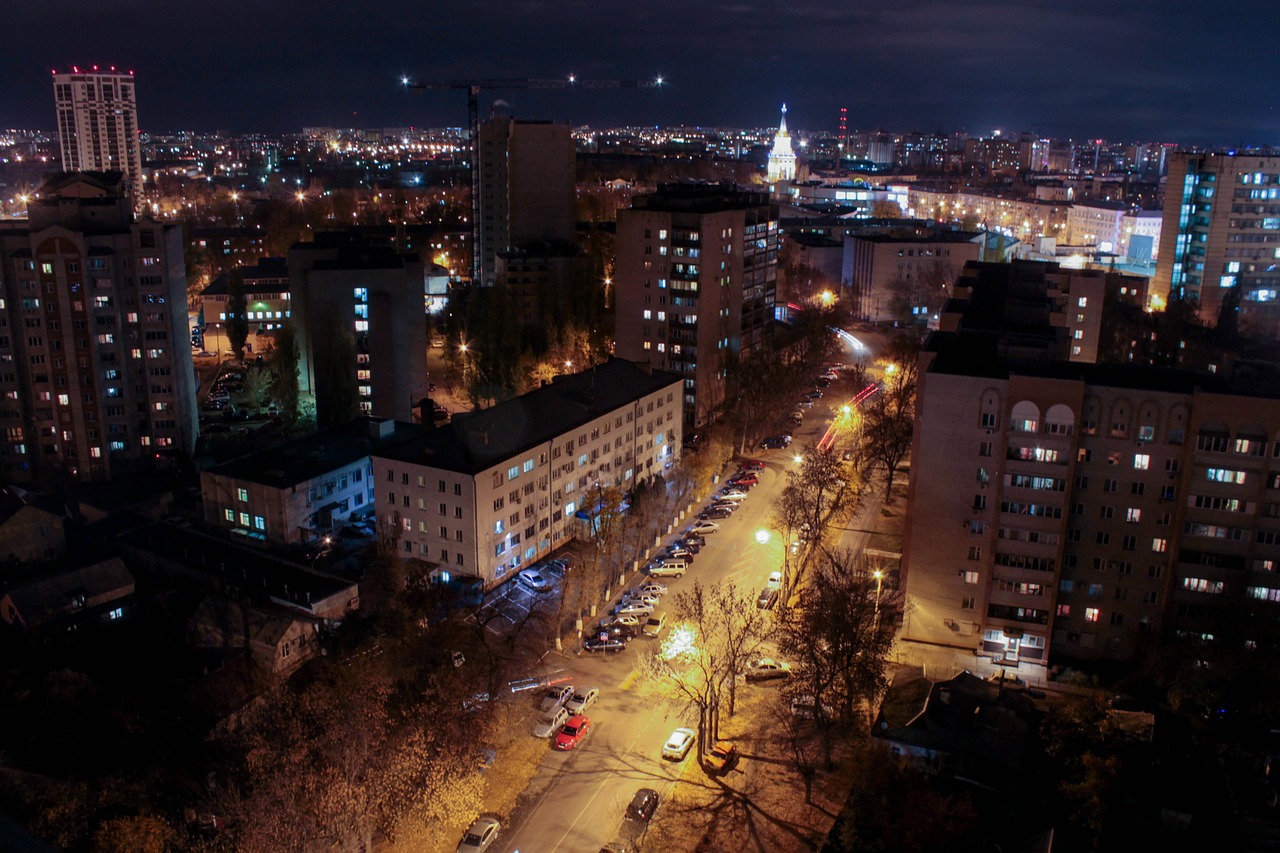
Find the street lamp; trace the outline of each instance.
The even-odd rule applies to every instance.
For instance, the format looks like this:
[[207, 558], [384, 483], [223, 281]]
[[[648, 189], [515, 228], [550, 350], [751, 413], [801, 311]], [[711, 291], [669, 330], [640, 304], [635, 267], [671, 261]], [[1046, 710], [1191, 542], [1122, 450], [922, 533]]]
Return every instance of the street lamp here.
[[879, 627], [879, 615], [881, 599], [882, 582], [884, 574], [882, 570], [878, 569], [873, 571], [873, 575], [876, 581], [876, 598], [874, 611], [877, 628]]

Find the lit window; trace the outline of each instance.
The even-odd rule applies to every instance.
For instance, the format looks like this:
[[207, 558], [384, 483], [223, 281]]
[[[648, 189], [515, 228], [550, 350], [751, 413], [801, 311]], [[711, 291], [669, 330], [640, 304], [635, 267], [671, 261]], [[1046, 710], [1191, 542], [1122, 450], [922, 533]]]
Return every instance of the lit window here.
[[239, 515], [239, 522], [242, 527], [248, 528], [250, 524], [250, 515], [246, 512], [240, 512]]
[[265, 518], [262, 516], [254, 516], [254, 525], [255, 529], [265, 531], [266, 527]]
[[1150, 457], [1146, 454], [1135, 454], [1134, 458], [1133, 467], [1138, 470], [1148, 470], [1149, 468]]
[[1088, 622], [1098, 622], [1100, 618], [1100, 610], [1097, 608], [1085, 608], [1085, 620]]
[[237, 497], [240, 502], [248, 502], [249, 498], [248, 494], [247, 489], [241, 488], [237, 488]]
[[1087, 307], [1087, 297], [1082, 296], [1078, 298], [1077, 303], [1078, 307], [1082, 308]]

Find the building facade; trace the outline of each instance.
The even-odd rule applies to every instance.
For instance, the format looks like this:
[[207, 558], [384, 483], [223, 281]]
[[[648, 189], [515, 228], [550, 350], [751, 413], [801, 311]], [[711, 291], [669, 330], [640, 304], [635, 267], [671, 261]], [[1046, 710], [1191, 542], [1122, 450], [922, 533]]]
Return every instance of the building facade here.
[[[270, 334], [292, 316], [289, 271], [284, 258], [262, 258], [255, 264], [240, 268], [233, 273], [241, 277], [246, 304], [246, 317], [250, 340], [260, 334]], [[226, 337], [227, 310], [230, 293], [230, 273], [222, 273], [201, 292], [201, 308], [206, 329], [205, 335]]]
[[186, 281], [181, 228], [133, 218], [130, 201], [118, 175], [78, 173], [58, 176], [43, 188], [41, 199], [30, 204], [26, 230], [0, 231], [0, 274], [4, 285], [0, 308], [0, 393], [4, 402], [0, 410], [0, 474], [15, 482], [43, 475], [96, 481], [154, 467], [158, 457], [193, 451], [196, 435], [195, 379], [187, 331]]
[[1125, 223], [1128, 206], [1118, 202], [1090, 201], [1073, 204], [1068, 208], [1065, 241], [1068, 245], [1094, 247], [1100, 252], [1120, 254], [1126, 242]]
[[313, 541], [333, 532], [350, 518], [362, 518], [373, 513], [374, 490], [370, 454], [373, 448], [408, 440], [421, 432], [414, 424], [373, 418], [359, 418], [349, 423], [201, 471], [201, 494], [206, 524], [231, 531], [236, 538], [247, 542], [286, 544]]
[[899, 322], [926, 322], [933, 318], [949, 294], [952, 282], [965, 263], [981, 259], [982, 237], [976, 233], [938, 230], [933, 234], [921, 236], [867, 235], [844, 237], [844, 265], [841, 275], [842, 286], [848, 289], [857, 319], [876, 323]]
[[744, 190], [730, 184], [670, 184], [652, 194], [635, 197], [632, 208], [618, 212], [614, 284], [616, 303], [616, 353], [620, 357], [678, 373], [684, 377], [684, 429], [712, 420], [723, 399], [727, 355], [745, 356], [763, 346], [774, 316], [777, 284], [777, 256], [780, 244], [778, 210], [765, 193]]
[[1043, 315], [1044, 287], [1038, 293], [1022, 284], [973, 292], [958, 323], [931, 338], [922, 357], [903, 570], [906, 605], [903, 640], [952, 646], [1039, 675], [1053, 662], [1132, 660], [1163, 631], [1192, 632], [1206, 641], [1255, 643], [1274, 621], [1280, 593], [1275, 567], [1280, 551], [1280, 386], [1264, 392], [1256, 377], [1238, 384], [1230, 376], [1068, 361], [1061, 356], [1063, 335]]
[[675, 463], [682, 443], [681, 376], [616, 359], [584, 372], [558, 377], [552, 384], [485, 410], [457, 417], [449, 425], [373, 454], [378, 521], [396, 531], [402, 556], [432, 564], [437, 578], [447, 574], [479, 577], [487, 588], [502, 582], [573, 538], [585, 518], [595, 517], [603, 488], [618, 487], [628, 492], [637, 484], [663, 474]]
[[[412, 421], [412, 409], [427, 395], [427, 334], [424, 310], [425, 268], [417, 254], [400, 254], [388, 244], [344, 232], [317, 234], [313, 242], [295, 244], [288, 253], [291, 303], [299, 334], [301, 391], [315, 394], [317, 421], [331, 424], [345, 414], [359, 414], [405, 421]], [[358, 412], [338, 412], [354, 387]], [[348, 334], [355, 352], [347, 353], [341, 339]], [[350, 355], [351, 362], [336, 363]]]
[[1164, 301], [1179, 296], [1197, 301], [1200, 321], [1216, 326], [1224, 307], [1238, 309], [1242, 322], [1251, 322], [1259, 332], [1274, 335], [1280, 328], [1280, 248], [1280, 157], [1177, 152], [1170, 160], [1153, 294]]
[[63, 170], [68, 172], [83, 171], [121, 172], [125, 176], [126, 188], [136, 203], [142, 187], [142, 167], [134, 77], [133, 72], [101, 71], [95, 65], [91, 70], [52, 74]]
[[534, 243], [572, 243], [575, 238], [576, 151], [569, 124], [500, 117], [481, 124], [479, 134], [479, 216], [476, 247], [480, 254], [481, 285], [490, 286], [496, 283], [497, 253], [523, 248]]

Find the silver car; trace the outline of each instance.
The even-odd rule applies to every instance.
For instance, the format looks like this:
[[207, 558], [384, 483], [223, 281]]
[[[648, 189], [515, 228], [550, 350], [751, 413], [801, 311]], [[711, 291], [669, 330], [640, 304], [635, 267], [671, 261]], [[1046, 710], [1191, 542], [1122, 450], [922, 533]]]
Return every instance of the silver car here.
[[457, 848], [457, 853], [482, 853], [490, 848], [497, 837], [501, 826], [497, 819], [490, 817], [481, 817], [476, 819], [467, 831]]

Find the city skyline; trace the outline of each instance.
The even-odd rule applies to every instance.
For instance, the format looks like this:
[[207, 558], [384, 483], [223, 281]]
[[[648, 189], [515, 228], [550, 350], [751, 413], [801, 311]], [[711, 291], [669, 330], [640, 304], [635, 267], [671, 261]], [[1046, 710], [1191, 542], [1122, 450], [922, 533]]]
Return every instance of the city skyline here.
[[1269, 64], [1263, 56], [1235, 51], [1229, 64], [1214, 61], [1240, 33], [1263, 39], [1278, 24], [1261, 3], [1242, 0], [1231, 15], [1194, 19], [1189, 1], [1162, 4], [1161, 13], [1086, 2], [1067, 10], [1034, 10], [1002, 1], [965, 9], [924, 2], [843, 9], [814, 4], [776, 10], [750, 0], [697, 10], [660, 0], [638, 8], [609, 4], [489, 2], [428, 19], [403, 1], [389, 0], [354, 16], [332, 1], [273, 4], [248, 20], [213, 7], [194, 13], [152, 0], [137, 0], [111, 11], [75, 0], [12, 9], [8, 28], [16, 44], [52, 46], [6, 53], [0, 64], [7, 91], [0, 126], [53, 128], [49, 72], [94, 64], [135, 70], [139, 78], [139, 125], [149, 131], [285, 132], [311, 124], [355, 127], [465, 125], [465, 100], [458, 91], [408, 93], [396, 84], [402, 76], [421, 81], [471, 77], [621, 79], [664, 77], [668, 86], [637, 92], [486, 91], [480, 109], [504, 99], [514, 115], [597, 125], [644, 124], [760, 127], [776, 122], [778, 104], [788, 102], [792, 127], [809, 131], [834, 130], [840, 106], [848, 107], [851, 129], [1029, 131], [1055, 137], [1137, 139], [1234, 146], [1271, 144], [1280, 139], [1274, 108], [1250, 99], [1252, 81], [1265, 78]]

